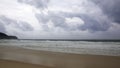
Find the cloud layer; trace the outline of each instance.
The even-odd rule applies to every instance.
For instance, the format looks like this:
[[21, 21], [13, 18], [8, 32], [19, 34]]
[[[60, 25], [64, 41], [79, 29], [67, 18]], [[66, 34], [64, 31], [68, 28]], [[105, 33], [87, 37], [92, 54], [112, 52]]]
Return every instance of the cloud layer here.
[[[31, 26], [31, 25], [26, 22], [21, 21], [13, 20], [9, 18], [4, 16], [0, 16], [0, 29], [1, 31], [0, 32], [6, 33], [10, 34], [9, 33], [13, 35], [14, 35], [14, 33], [20, 32], [25, 32], [23, 31], [27, 32], [25, 31], [31, 31], [35, 29]], [[13, 32], [13, 33], [12, 33], [12, 32]]]
[[[119, 8], [120, 4], [119, 6], [120, 0], [106, 0], [102, 1], [98, 0], [93, 0], [93, 2], [99, 6], [100, 6], [100, 7], [103, 11], [109, 18], [113, 19], [113, 21], [117, 22], [115, 23], [120, 23], [120, 18], [119, 20], [120, 16], [120, 6]], [[108, 5], [108, 3], [109, 3], [109, 4]]]
[[49, 1], [50, 0], [18, 0], [18, 2], [19, 2], [31, 5], [31, 6], [35, 6], [37, 8], [46, 8]]
[[[65, 4], [65, 9], [59, 5], [58, 6], [54, 7], [54, 6], [49, 8], [49, 7], [48, 5], [49, 10], [44, 13], [40, 14], [36, 14], [36, 16], [40, 23], [41, 23], [41, 22], [45, 24], [50, 21], [52, 21], [55, 27], [59, 27], [64, 29], [67, 30], [83, 30], [81, 31], [89, 30], [90, 32], [103, 31], [107, 31], [111, 26], [111, 24], [109, 20], [105, 14], [104, 16], [104, 14], [100, 8], [95, 6], [97, 5], [93, 3], [86, 0], [82, 0], [81, 3], [78, 3], [77, 1], [79, 0], [75, 0], [76, 2], [74, 3], [71, 2], [73, 1], [65, 1], [65, 2], [63, 1], [64, 6]], [[81, 24], [83, 25], [79, 24], [75, 26], [72, 26], [74, 23], [81, 23], [81, 21], [73, 22], [72, 22], [73, 24], [72, 23], [70, 27], [69, 25], [71, 24], [68, 22], [66, 22], [66, 20], [67, 18], [72, 19], [76, 18], [75, 17], [81, 20], [82, 20], [83, 24]], [[56, 10], [56, 7], [58, 7], [59, 10]], [[70, 4], [72, 3], [73, 5]], [[68, 10], [65, 10], [66, 9]]]
[[[102, 1], [98, 0], [57, 0], [14, 0], [10, 2], [11, 1], [5, 0], [1, 0], [0, 11], [0, 31], [3, 32], [14, 35], [17, 33], [20, 38], [39, 38], [37, 39], [44, 38], [60, 38], [79, 39], [120, 39], [119, 34], [120, 34], [119, 29], [120, 31], [120, 24], [119, 26], [120, 20], [120, 9], [119, 5], [120, 1], [118, 0], [106, 0]], [[6, 6], [10, 6], [8, 10]], [[35, 33], [31, 35], [30, 34], [31, 32]], [[23, 37], [21, 36], [22, 34], [23, 36]], [[4, 13], [7, 12], [9, 13]]]

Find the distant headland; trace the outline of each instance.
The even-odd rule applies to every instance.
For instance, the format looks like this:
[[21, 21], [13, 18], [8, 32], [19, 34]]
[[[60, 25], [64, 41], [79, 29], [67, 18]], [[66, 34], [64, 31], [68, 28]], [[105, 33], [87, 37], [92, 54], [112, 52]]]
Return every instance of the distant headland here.
[[15, 36], [10, 36], [4, 33], [1, 33], [0, 31], [0, 39], [19, 39]]

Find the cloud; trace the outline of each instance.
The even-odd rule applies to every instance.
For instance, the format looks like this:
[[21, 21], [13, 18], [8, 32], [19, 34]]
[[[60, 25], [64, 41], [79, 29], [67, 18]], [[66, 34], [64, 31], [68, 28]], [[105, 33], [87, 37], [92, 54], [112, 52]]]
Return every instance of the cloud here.
[[9, 19], [4, 16], [0, 16], [0, 32], [6, 33], [6, 29], [5, 25], [8, 25], [13, 21]]
[[18, 0], [18, 2], [28, 4], [32, 6], [35, 6], [37, 8], [46, 8], [49, 1], [50, 0]]
[[110, 29], [108, 28], [110, 28], [112, 24], [109, 22], [105, 20], [101, 19], [100, 20], [102, 21], [96, 20], [100, 18], [95, 18], [88, 15], [80, 15], [80, 17], [84, 22], [84, 23], [80, 28], [80, 29], [85, 30], [89, 30], [91, 32], [102, 31], [106, 31]]
[[[48, 9], [47, 11], [41, 10], [42, 11], [41, 13], [37, 13], [35, 14], [37, 19], [38, 19], [39, 22], [45, 25], [45, 24], [49, 23], [50, 20], [53, 23], [54, 27], [58, 27], [67, 31], [75, 31], [77, 30], [82, 31], [86, 31], [88, 30], [90, 32], [105, 31], [109, 30], [110, 27], [112, 27], [112, 24], [110, 20], [107, 16], [108, 15], [104, 15], [103, 10], [97, 5], [91, 1], [85, 0], [81, 0], [79, 3], [79, 0], [76, 0], [73, 2], [69, 0], [62, 0], [60, 3], [62, 4], [58, 4], [56, 3], [60, 1], [56, 0], [56, 1], [54, 0], [50, 1], [52, 0], [49, 1]], [[82, 21], [71, 22], [74, 23], [79, 23], [83, 22], [83, 24], [78, 24], [75, 26], [70, 25], [70, 22], [68, 21], [66, 22], [67, 17], [68, 19], [72, 19], [75, 18], [75, 17], [81, 20]], [[48, 26], [47, 24], [46, 26]], [[49, 31], [49, 28], [48, 29]]]
[[6, 33], [4, 32], [6, 32], [5, 27], [3, 23], [2, 24], [0, 20], [0, 32]]
[[[0, 31], [5, 32], [12, 35], [17, 35], [21, 38], [32, 38], [36, 39], [45, 38], [58, 38], [81, 39], [89, 39], [93, 38], [97, 39], [108, 38], [120, 38], [119, 36], [120, 32], [119, 33], [120, 27], [118, 24], [120, 20], [119, 10], [119, 1], [117, 0], [106, 0], [102, 1], [98, 0], [11, 0], [13, 1], [5, 0], [0, 0]], [[33, 33], [35, 34], [30, 34]], [[109, 5], [108, 3], [109, 1]]]
[[[102, 31], [106, 31], [110, 28], [112, 24], [108, 21], [98, 17], [98, 18], [93, 17], [88, 14], [84, 14], [78, 13], [80, 14], [76, 13], [78, 14], [74, 13], [72, 13], [60, 12], [56, 13], [52, 12], [48, 12], [47, 16], [46, 14], [36, 14], [36, 18], [38, 19], [40, 23], [46, 24], [50, 22], [48, 21], [52, 21], [52, 22], [54, 25], [54, 27], [59, 27], [65, 30], [73, 31], [74, 30], [80, 30], [84, 31], [87, 30], [91, 32]], [[69, 20], [67, 23], [66, 20], [67, 18], [71, 19], [75, 18], [75, 17], [81, 20], [81, 21], [72, 22], [73, 24], [78, 23], [84, 23], [82, 24], [78, 24], [75, 26], [69, 26], [70, 24]]]
[[96, 5], [100, 6], [100, 7], [107, 16], [111, 19], [117, 23], [120, 23], [120, 18], [119, 20], [120, 16], [120, 6], [119, 8], [120, 4], [120, 0], [102, 0], [104, 1], [98, 0], [90, 0], [93, 1]]
[[[0, 26], [1, 29], [0, 29], [2, 32], [6, 32], [4, 31], [7, 30], [9, 31], [10, 28], [12, 32], [12, 28], [14, 30], [15, 28], [15, 30], [27, 31], [31, 31], [35, 28], [32, 28], [32, 26], [26, 22], [14, 20], [9, 18], [5, 16], [0, 16], [0, 24], [1, 28]], [[16, 32], [17, 32], [18, 31], [16, 31]]]
[[15, 23], [15, 27], [22, 30], [23, 31], [32, 31], [33, 29], [31, 25], [26, 22], [20, 21], [17, 23]]
[[6, 25], [8, 25], [14, 22], [17, 22], [15, 21], [10, 19], [5, 16], [0, 16], [0, 18], [1, 22], [5, 24]]

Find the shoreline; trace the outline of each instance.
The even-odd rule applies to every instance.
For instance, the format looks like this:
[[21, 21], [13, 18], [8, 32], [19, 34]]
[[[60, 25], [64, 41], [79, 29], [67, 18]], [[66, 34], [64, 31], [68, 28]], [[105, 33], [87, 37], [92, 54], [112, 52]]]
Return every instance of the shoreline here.
[[[23, 64], [23, 66], [27, 64], [25, 63], [27, 63], [33, 66], [36, 65], [41, 65], [41, 67], [40, 68], [42, 68], [42, 66], [50, 67], [51, 68], [120, 68], [120, 56], [111, 56], [95, 55], [89, 55], [79, 54], [63, 53], [56, 52], [42, 51], [33, 50], [16, 47], [2, 46], [0, 46], [0, 62], [1, 60], [0, 64], [3, 60], [3, 62], [7, 63], [11, 62], [14, 64], [16, 63], [13, 63], [16, 62], [18, 62]], [[10, 67], [8, 68], [12, 68], [14, 67]], [[13, 62], [12, 61], [13, 61], [15, 61]]]

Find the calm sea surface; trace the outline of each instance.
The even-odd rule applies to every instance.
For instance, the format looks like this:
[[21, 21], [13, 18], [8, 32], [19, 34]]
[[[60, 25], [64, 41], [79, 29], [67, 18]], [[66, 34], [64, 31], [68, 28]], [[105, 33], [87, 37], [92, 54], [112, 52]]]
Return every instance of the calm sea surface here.
[[0, 46], [12, 46], [24, 48], [28, 49], [39, 50], [47, 51], [60, 52], [69, 53], [84, 54], [100, 55], [104, 55], [115, 56], [120, 56], [120, 41], [114, 42], [116, 41], [96, 41], [98, 42], [92, 41], [55, 41], [51, 40], [53, 41], [45, 40], [47, 41], [43, 40], [42, 41], [40, 40], [0, 40]]

